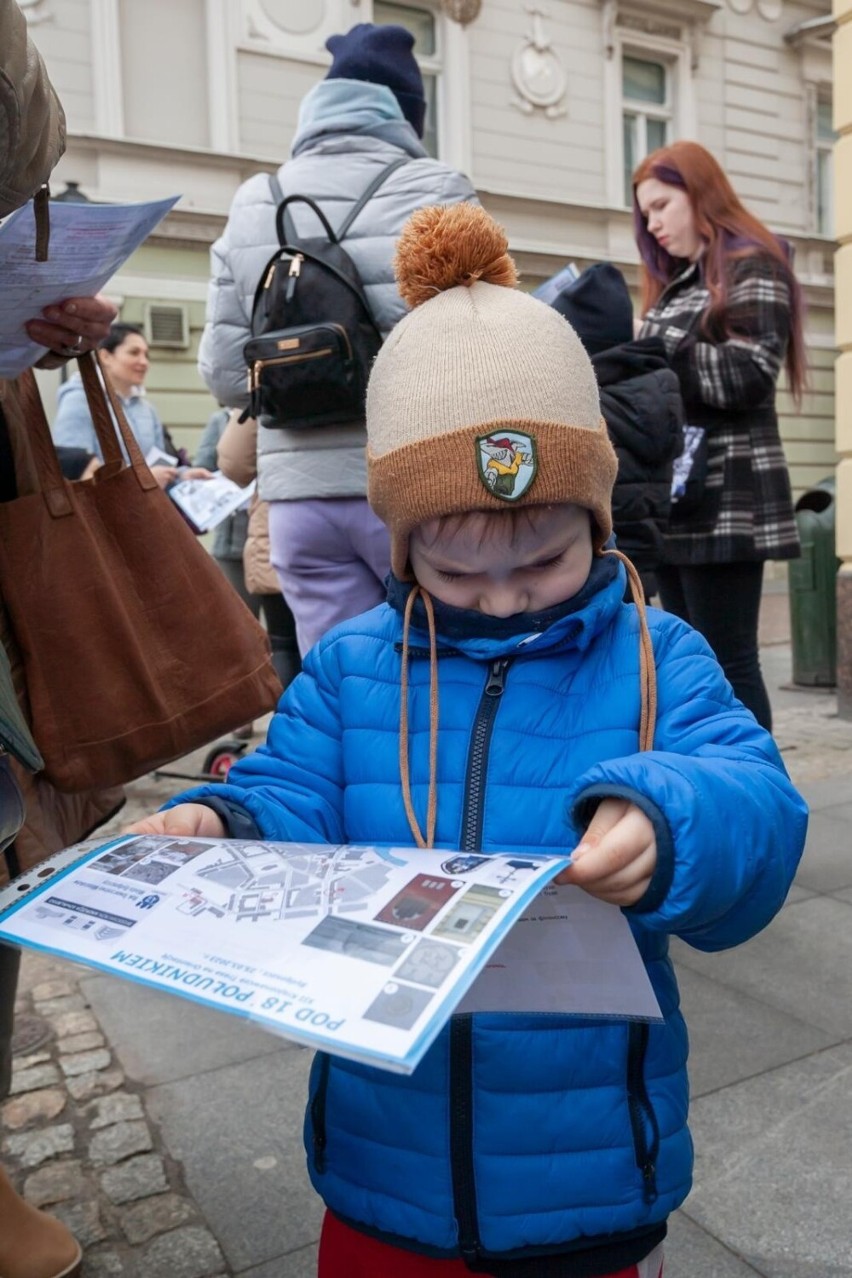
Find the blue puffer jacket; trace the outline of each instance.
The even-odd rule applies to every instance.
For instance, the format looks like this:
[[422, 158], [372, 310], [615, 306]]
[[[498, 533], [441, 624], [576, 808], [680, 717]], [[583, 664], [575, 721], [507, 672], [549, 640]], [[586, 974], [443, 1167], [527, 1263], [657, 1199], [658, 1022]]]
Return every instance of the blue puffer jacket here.
[[[488, 1273], [545, 1275], [570, 1272], [548, 1254], [573, 1255], [571, 1275], [609, 1273], [650, 1252], [690, 1187], [692, 1153], [687, 1124], [687, 1040], [666, 940], [673, 933], [705, 951], [742, 943], [768, 923], [784, 901], [805, 841], [806, 808], [792, 787], [771, 738], [734, 697], [705, 641], [674, 616], [648, 612], [658, 671], [659, 709], [654, 752], [636, 753], [640, 712], [638, 623], [635, 608], [623, 604], [622, 568], [584, 604], [533, 638], [439, 638], [438, 847], [563, 851], [572, 847], [600, 795], [627, 795], [651, 816], [657, 831], [658, 867], [646, 896], [627, 913], [665, 1017], [664, 1024], [644, 1025], [553, 1016], [455, 1016], [410, 1078], [319, 1055], [314, 1066], [305, 1135], [312, 1183], [331, 1209], [356, 1227], [426, 1254], [459, 1256]], [[180, 800], [206, 798], [220, 811], [235, 803], [272, 840], [412, 843], [401, 796], [398, 747], [401, 621], [397, 610], [384, 605], [331, 631], [310, 654], [272, 721], [267, 745], [232, 768], [228, 784], [191, 791]], [[426, 636], [414, 631], [409, 700], [414, 807], [423, 823], [428, 789], [429, 658]]]

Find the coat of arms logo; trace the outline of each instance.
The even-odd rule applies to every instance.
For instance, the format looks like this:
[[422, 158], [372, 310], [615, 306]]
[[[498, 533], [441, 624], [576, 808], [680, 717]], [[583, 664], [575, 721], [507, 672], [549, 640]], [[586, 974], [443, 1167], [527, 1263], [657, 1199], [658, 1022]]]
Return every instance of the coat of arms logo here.
[[480, 478], [490, 493], [504, 501], [517, 501], [528, 490], [536, 475], [538, 466], [537, 450], [534, 439], [529, 434], [514, 430], [499, 429], [491, 434], [478, 437], [476, 441], [477, 461]]

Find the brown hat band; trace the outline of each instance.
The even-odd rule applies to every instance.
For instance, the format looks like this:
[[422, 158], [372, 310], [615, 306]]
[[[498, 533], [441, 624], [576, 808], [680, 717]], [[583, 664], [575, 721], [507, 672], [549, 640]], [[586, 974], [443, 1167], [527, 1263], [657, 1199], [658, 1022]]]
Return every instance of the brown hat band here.
[[[618, 463], [602, 419], [598, 429], [537, 421], [501, 420], [478, 424], [417, 440], [377, 457], [368, 447], [368, 496], [372, 507], [389, 528], [392, 544], [391, 564], [395, 574], [404, 579], [408, 569], [408, 540], [411, 530], [432, 518], [471, 511], [500, 511], [516, 505], [576, 504], [590, 510], [596, 523], [595, 549], [602, 547], [612, 532], [610, 501]], [[501, 446], [519, 441], [525, 460], [513, 493], [510, 468], [502, 464], [510, 455]]]

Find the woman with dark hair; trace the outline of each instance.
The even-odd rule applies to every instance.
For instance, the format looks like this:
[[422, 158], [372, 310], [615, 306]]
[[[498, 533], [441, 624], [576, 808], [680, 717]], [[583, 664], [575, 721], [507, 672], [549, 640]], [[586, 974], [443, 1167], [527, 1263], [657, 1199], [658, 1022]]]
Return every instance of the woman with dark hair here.
[[[144, 383], [149, 367], [148, 345], [140, 327], [118, 321], [112, 325], [109, 334], [99, 345], [101, 363], [120, 399], [130, 426], [144, 456], [148, 456], [153, 447], [166, 456], [169, 452], [166, 432], [156, 409], [144, 393]], [[101, 459], [99, 445], [80, 376], [74, 376], [59, 387], [57, 414], [53, 429], [56, 444], [64, 447], [81, 448]], [[150, 469], [163, 489], [174, 481], [178, 473], [176, 467], [166, 464], [154, 464]]]
[[643, 266], [643, 320], [637, 326], [640, 337], [661, 337], [680, 382], [686, 417], [684, 462], [673, 483], [673, 508], [658, 585], [664, 607], [688, 621], [707, 638], [736, 693], [764, 727], [771, 729], [771, 709], [758, 662], [758, 619], [765, 559], [790, 559], [800, 555], [788, 474], [779, 434], [775, 400], [777, 379], [782, 366], [797, 402], [805, 385], [802, 293], [792, 269], [790, 249], [742, 205], [718, 162], [698, 143], [681, 141], [650, 153], [633, 175], [635, 233]]

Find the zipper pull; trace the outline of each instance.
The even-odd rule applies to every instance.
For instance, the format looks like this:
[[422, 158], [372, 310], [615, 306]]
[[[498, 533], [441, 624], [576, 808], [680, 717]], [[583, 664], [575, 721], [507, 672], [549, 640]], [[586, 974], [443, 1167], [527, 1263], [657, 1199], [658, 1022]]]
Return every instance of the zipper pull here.
[[505, 677], [509, 662], [507, 659], [501, 659], [493, 662], [484, 694], [495, 697], [499, 697], [503, 693], [505, 685]]
[[275, 273], [277, 262], [273, 262], [269, 267], [263, 283], [263, 289], [264, 291], [268, 290], [270, 286]]
[[285, 295], [285, 301], [289, 303], [292, 299], [295, 289], [296, 281], [300, 274], [302, 261], [303, 259], [301, 254], [296, 254], [291, 260]]

